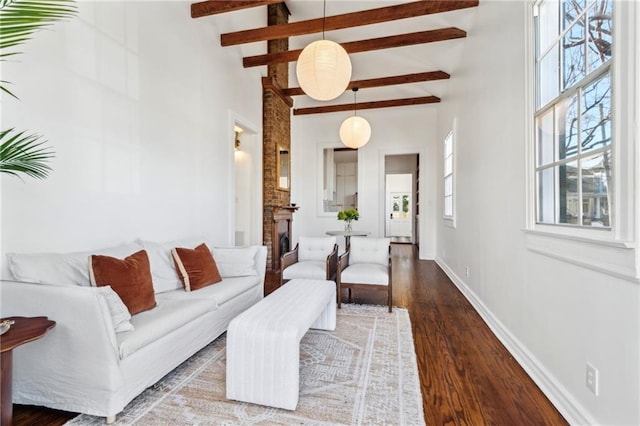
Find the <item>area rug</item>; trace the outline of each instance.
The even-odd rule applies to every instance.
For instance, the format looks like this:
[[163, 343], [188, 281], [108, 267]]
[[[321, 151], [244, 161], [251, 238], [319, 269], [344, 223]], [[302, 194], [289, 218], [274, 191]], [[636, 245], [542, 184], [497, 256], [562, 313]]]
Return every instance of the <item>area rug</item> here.
[[[297, 409], [292, 411], [227, 400], [225, 394], [226, 341], [224, 334], [133, 400], [117, 418], [116, 425], [248, 425], [303, 424], [317, 425], [340, 424], [346, 425], [373, 424], [424, 425], [424, 419], [416, 360], [409, 316], [406, 309], [394, 308], [390, 315], [384, 306], [347, 305], [338, 310], [336, 331], [310, 330], [301, 341], [300, 360], [300, 397]], [[104, 425], [104, 418], [80, 414], [66, 425]]]

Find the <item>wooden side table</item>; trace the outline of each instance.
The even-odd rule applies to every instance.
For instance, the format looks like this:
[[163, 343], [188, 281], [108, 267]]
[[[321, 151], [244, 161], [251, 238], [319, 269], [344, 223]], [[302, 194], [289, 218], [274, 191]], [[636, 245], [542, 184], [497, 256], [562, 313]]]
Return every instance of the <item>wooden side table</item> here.
[[53, 328], [57, 324], [46, 317], [8, 317], [1, 320], [13, 320], [14, 323], [9, 330], [0, 337], [1, 389], [0, 412], [0, 424], [10, 426], [12, 422], [13, 409], [12, 398], [12, 353], [13, 349], [23, 344], [39, 339], [45, 335], [49, 329]]

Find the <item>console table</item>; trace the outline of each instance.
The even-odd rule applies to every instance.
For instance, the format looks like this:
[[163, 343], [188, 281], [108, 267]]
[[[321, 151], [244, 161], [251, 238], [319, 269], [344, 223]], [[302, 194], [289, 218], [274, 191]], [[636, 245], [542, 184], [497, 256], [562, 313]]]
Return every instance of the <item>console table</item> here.
[[12, 361], [13, 349], [23, 344], [39, 339], [45, 335], [49, 329], [53, 328], [57, 324], [46, 317], [8, 317], [1, 320], [10, 320], [14, 321], [9, 330], [0, 336], [1, 389], [0, 412], [0, 425], [12, 425], [13, 406], [12, 399]]
[[346, 231], [342, 230], [344, 231], [327, 231], [326, 234], [332, 236], [344, 236], [345, 240], [345, 251], [349, 249], [350, 245], [350, 240], [351, 236], [367, 236], [371, 233], [370, 232], [362, 231], [356, 231], [354, 230], [350, 231]]

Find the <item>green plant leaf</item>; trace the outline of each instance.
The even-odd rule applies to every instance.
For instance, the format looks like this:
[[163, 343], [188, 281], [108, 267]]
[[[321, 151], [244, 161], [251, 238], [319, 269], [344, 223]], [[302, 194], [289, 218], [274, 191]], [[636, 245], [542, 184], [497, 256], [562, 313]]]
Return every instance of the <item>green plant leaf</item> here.
[[10, 84], [10, 82], [4, 80], [0, 80], [0, 90], [4, 91], [4, 92], [13, 97], [16, 99], [18, 99], [18, 97], [5, 87], [5, 84]]
[[[4, 61], [9, 56], [20, 54], [20, 51], [6, 51], [29, 40], [34, 33], [51, 25], [57, 21], [73, 17], [78, 13], [74, 0], [0, 0], [0, 61]], [[41, 179], [47, 177], [52, 168], [47, 163], [54, 157], [54, 153], [44, 146], [46, 141], [42, 141], [40, 135], [28, 135], [24, 132], [17, 132], [13, 129], [0, 131], [0, 172], [20, 177], [21, 174]], [[5, 86], [11, 82], [0, 80], [0, 90], [17, 99], [15, 95]]]
[[25, 131], [17, 132], [12, 128], [0, 132], [0, 172], [10, 174], [19, 177], [19, 173], [25, 174], [32, 177], [42, 179], [46, 177], [52, 169], [47, 163], [56, 155], [43, 145], [47, 142], [41, 140], [41, 136], [37, 135], [26, 135]]
[[359, 214], [358, 210], [354, 209], [349, 209], [338, 212], [337, 218], [340, 220], [345, 220], [343, 221], [351, 222], [352, 220], [356, 220], [356, 222], [359, 218]]
[[[32, 1], [12, 0], [0, 0], [0, 50], [16, 46], [30, 39], [33, 33], [50, 25], [57, 21], [75, 16], [77, 12], [75, 1], [71, 0], [36, 0]], [[2, 56], [8, 55], [6, 52], [2, 52]]]

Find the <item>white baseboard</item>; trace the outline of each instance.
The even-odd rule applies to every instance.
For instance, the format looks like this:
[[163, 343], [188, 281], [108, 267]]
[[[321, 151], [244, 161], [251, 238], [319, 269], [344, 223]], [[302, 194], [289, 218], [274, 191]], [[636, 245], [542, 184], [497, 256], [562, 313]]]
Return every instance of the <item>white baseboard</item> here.
[[487, 307], [453, 270], [438, 256], [436, 262], [462, 293], [478, 313], [494, 334], [506, 348], [568, 422], [573, 425], [593, 425], [598, 424], [595, 420], [581, 404], [564, 387], [510, 331]]

